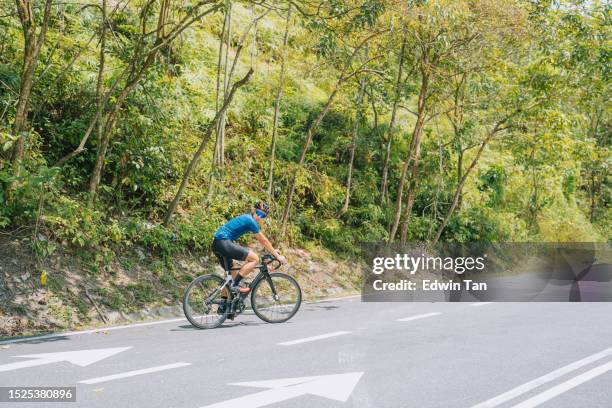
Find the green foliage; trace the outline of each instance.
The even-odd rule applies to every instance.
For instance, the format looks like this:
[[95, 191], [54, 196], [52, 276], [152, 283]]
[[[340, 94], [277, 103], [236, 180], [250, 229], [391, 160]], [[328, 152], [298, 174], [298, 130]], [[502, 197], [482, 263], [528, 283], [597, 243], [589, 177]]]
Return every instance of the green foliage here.
[[145, 304], [154, 300], [156, 293], [152, 285], [145, 283], [135, 283], [133, 284], [128, 284], [126, 288], [128, 292], [132, 295], [137, 304]]
[[[56, 168], [51, 168], [41, 165], [34, 172], [30, 172], [23, 167], [19, 177], [14, 177], [8, 168], [0, 168], [0, 216], [0, 228], [6, 227], [12, 224], [19, 225], [19, 224], [31, 222], [36, 219], [41, 198], [54, 195], [56, 191], [56, 177], [60, 170]], [[9, 191], [9, 186], [13, 186], [13, 189]]]
[[[598, 2], [567, 4], [491, 0], [467, 1], [442, 0], [399, 2], [364, 0], [357, 3], [339, 0], [303, 5], [291, 20], [278, 130], [272, 194], [272, 213], [264, 232], [277, 239], [289, 184], [296, 181], [285, 242], [292, 245], [323, 245], [336, 252], [354, 254], [359, 242], [386, 240], [393, 217], [403, 165], [409, 155], [422, 80], [427, 70], [432, 69], [425, 126], [408, 235], [411, 240], [432, 240], [451, 205], [456, 187], [483, 142], [487, 145], [464, 184], [460, 200], [441, 238], [448, 241], [609, 240], [611, 190], [609, 171], [610, 155], [609, 8]], [[215, 230], [225, 221], [248, 210], [253, 202], [266, 197], [274, 103], [279, 81], [285, 17], [271, 12], [258, 23], [256, 36], [248, 35], [233, 80], [253, 64], [253, 80], [239, 91], [227, 114], [224, 167], [213, 164], [214, 133], [193, 174], [171, 225], [161, 226], [161, 219], [215, 112], [218, 40], [223, 19], [221, 12], [205, 17], [157, 55], [152, 65], [127, 95], [108, 146], [97, 195], [86, 193], [98, 151], [98, 129], [95, 125], [83, 151], [58, 168], [53, 166], [78, 146], [95, 113], [100, 41], [88, 39], [100, 30], [98, 9], [66, 5], [64, 25], [60, 26], [55, 14], [36, 70], [20, 174], [16, 178], [9, 159], [18, 136], [12, 132], [21, 80], [23, 42], [17, 17], [8, 17], [0, 22], [0, 229], [38, 224], [44, 239], [35, 238], [31, 244], [38, 255], [49, 256], [60, 242], [84, 254], [89, 270], [98, 271], [118, 252], [141, 247], [160, 255], [164, 269], [173, 257], [186, 251], [207, 252]], [[135, 60], [142, 67], [141, 52], [152, 47], [154, 35], [140, 43], [139, 17], [155, 25], [157, 5], [144, 12], [137, 3], [116, 10], [110, 20], [113, 31], [106, 39], [104, 89], [126, 85], [120, 71]], [[333, 104], [315, 132], [303, 166], [297, 165], [308, 128], [320, 113], [341, 72], [358, 44], [374, 33], [366, 48], [356, 54], [346, 70], [354, 74], [341, 84]], [[230, 64], [251, 13], [251, 2], [234, 4]], [[390, 153], [387, 202], [379, 194], [394, 95], [400, 96]], [[337, 215], [344, 204], [354, 120], [359, 116], [348, 212]], [[367, 86], [362, 113], [356, 116], [356, 98], [362, 78]], [[107, 294], [114, 309], [130, 301], [118, 289]], [[140, 303], [152, 300], [149, 286], [131, 288]], [[406, 41], [401, 82], [396, 84], [401, 46]], [[159, 278], [167, 283], [176, 278], [166, 269], [160, 270]], [[107, 116], [118, 96], [114, 95], [104, 108]], [[486, 141], [496, 123], [501, 130]]]
[[480, 184], [479, 189], [480, 191], [489, 193], [489, 206], [494, 207], [500, 204], [502, 200], [507, 180], [507, 175], [504, 167], [498, 165], [494, 165], [480, 175]]
[[449, 241], [458, 242], [508, 242], [510, 237], [498, 220], [490, 209], [479, 207], [473, 207], [466, 211], [464, 215], [457, 215], [452, 218], [445, 232], [445, 239]]
[[50, 209], [48, 213], [43, 216], [43, 220], [55, 238], [60, 241], [64, 241], [78, 248], [99, 249], [105, 246], [109, 246], [113, 243], [119, 243], [122, 239], [122, 229], [116, 220], [105, 220], [102, 212], [95, 210], [83, 205], [77, 201], [66, 196], [62, 196], [50, 203]]
[[126, 303], [126, 299], [124, 295], [120, 291], [113, 287], [108, 289], [101, 287], [95, 289], [94, 292], [104, 305], [105, 305], [113, 310], [123, 310]]

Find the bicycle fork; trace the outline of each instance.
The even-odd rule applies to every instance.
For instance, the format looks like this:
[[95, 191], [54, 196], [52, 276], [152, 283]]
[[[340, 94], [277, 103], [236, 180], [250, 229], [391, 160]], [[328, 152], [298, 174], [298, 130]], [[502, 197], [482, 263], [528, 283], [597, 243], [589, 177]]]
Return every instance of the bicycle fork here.
[[266, 273], [265, 279], [269, 285], [273, 295], [273, 299], [278, 302], [280, 299], [279, 295], [277, 293], [276, 289], [274, 285], [271, 277], [269, 273]]

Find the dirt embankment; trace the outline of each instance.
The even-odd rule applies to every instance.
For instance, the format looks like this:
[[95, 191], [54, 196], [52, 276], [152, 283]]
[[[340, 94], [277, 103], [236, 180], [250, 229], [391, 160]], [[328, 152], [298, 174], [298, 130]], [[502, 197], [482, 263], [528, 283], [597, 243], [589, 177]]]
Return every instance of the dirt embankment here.
[[[168, 259], [164, 259], [137, 246], [121, 253], [107, 253], [103, 255], [90, 251], [63, 250], [60, 245], [50, 256], [40, 257], [30, 248], [29, 240], [0, 236], [0, 337], [37, 334], [161, 317], [181, 315], [180, 303], [184, 288], [195, 276], [211, 272], [223, 274], [215, 259], [203, 254], [186, 254]], [[300, 282], [306, 300], [356, 293], [360, 286], [362, 266], [356, 262], [333, 259], [332, 254], [322, 249], [307, 250], [285, 248], [283, 252], [290, 262], [281, 271], [291, 274]]]

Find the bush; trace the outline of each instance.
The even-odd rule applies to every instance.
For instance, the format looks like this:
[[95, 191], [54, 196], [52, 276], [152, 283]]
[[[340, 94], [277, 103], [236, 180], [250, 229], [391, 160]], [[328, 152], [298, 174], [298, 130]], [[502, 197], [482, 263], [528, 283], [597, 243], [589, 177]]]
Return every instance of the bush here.
[[[23, 168], [19, 177], [14, 177], [7, 162], [6, 167], [0, 167], [0, 228], [6, 227], [12, 224], [15, 225], [27, 224], [33, 222], [37, 216], [41, 198], [51, 199], [56, 192], [56, 177], [59, 171], [57, 168], [48, 168], [45, 166], [39, 166], [35, 173], [31, 173], [25, 168]], [[11, 185], [14, 187], [9, 191]]]

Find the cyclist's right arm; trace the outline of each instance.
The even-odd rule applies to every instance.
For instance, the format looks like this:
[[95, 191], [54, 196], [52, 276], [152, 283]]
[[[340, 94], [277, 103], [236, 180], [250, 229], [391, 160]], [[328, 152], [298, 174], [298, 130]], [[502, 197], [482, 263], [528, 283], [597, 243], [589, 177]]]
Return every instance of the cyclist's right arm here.
[[267, 250], [277, 259], [282, 263], [286, 263], [286, 258], [279, 253], [272, 245], [262, 232], [261, 232], [254, 234], [257, 239], [264, 247]]

